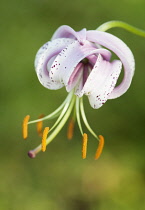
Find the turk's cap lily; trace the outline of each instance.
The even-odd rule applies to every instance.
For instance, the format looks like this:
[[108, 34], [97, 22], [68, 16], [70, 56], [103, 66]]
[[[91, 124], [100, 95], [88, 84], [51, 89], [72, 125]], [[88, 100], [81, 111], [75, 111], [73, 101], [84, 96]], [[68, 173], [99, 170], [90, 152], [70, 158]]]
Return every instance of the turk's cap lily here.
[[[100, 108], [108, 99], [112, 99], [116, 98], [120, 96], [126, 92], [130, 86], [134, 74], [135, 64], [133, 55], [131, 51], [125, 43], [121, 40], [113, 35], [108, 33], [95, 30], [89, 30], [83, 29], [78, 32], [74, 31], [71, 27], [67, 26], [62, 26], [58, 28], [52, 37], [51, 41], [48, 42], [41, 47], [37, 53], [35, 61], [35, 67], [38, 78], [42, 85], [47, 88], [54, 90], [59, 89], [65, 86], [67, 91], [69, 92], [73, 89], [75, 90], [74, 94], [81, 98], [84, 94], [87, 95], [91, 106], [94, 108]], [[122, 68], [124, 68], [124, 76], [122, 81], [117, 87], [116, 84], [119, 76], [121, 72]], [[111, 57], [112, 51], [119, 59], [111, 61]]]
[[[99, 142], [98, 148], [95, 155], [95, 160], [100, 157], [104, 144], [104, 137], [101, 135], [97, 136], [89, 124], [86, 117], [83, 102], [83, 95], [87, 95], [91, 106], [96, 109], [101, 107], [108, 99], [113, 99], [119, 97], [127, 91], [131, 83], [134, 74], [135, 64], [133, 54], [126, 44], [118, 38], [106, 32], [102, 32], [97, 30], [89, 30], [83, 29], [77, 32], [68, 26], [61, 26], [56, 31], [52, 37], [52, 39], [45, 44], [38, 50], [35, 60], [35, 67], [36, 73], [41, 84], [48, 89], [55, 90], [65, 87], [68, 95], [62, 104], [53, 112], [46, 116], [40, 116], [37, 120], [29, 121], [30, 117], [28, 114], [24, 119], [23, 124], [23, 137], [25, 140], [28, 136], [28, 125], [36, 122], [38, 134], [42, 137], [42, 143], [34, 149], [28, 152], [29, 157], [34, 158], [39, 151], [45, 151], [48, 144], [53, 140], [63, 127], [69, 118], [71, 119], [69, 123], [67, 136], [70, 140], [73, 135], [74, 125], [76, 119], [82, 136], [82, 158], [86, 159], [88, 136], [83, 130], [82, 121], [87, 129]], [[51, 120], [57, 117], [57, 119], [51, 128], [46, 127], [42, 133], [43, 123], [44, 120]], [[118, 85], [116, 84], [121, 72], [122, 68], [124, 69], [123, 81]], [[113, 52], [117, 57], [114, 61], [111, 57]]]

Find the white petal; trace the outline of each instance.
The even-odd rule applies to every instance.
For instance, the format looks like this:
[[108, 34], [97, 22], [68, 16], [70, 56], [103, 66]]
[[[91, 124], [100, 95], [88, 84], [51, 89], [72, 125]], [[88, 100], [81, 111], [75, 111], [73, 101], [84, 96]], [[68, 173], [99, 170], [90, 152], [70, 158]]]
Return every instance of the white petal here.
[[61, 26], [57, 29], [52, 37], [52, 40], [59, 38], [70, 38], [76, 40], [76, 39], [81, 43], [83, 44], [85, 42], [86, 38], [86, 29], [82, 29], [81, 31], [77, 32], [69, 26], [65, 25], [64, 25], [62, 26]]
[[75, 87], [81, 78], [82, 77], [83, 69], [83, 64], [81, 63], [79, 63], [76, 67], [69, 79], [68, 83], [66, 87], [66, 90], [69, 92]]
[[80, 98], [83, 94], [89, 95], [88, 96], [90, 103], [91, 106], [96, 109], [101, 107], [107, 100], [108, 98], [115, 86], [118, 78], [120, 74], [122, 66], [122, 64], [120, 61], [116, 60], [115, 60], [111, 63], [107, 61], [103, 60], [102, 56], [100, 55], [99, 55], [96, 63], [87, 80], [82, 90], [79, 95]]
[[110, 58], [111, 53], [105, 49], [97, 49], [91, 46], [93, 45], [88, 42], [87, 40], [84, 45], [81, 45], [78, 41], [74, 41], [73, 43], [69, 45], [64, 49], [61, 52], [56, 58], [53, 63], [50, 72], [50, 76], [52, 80], [56, 83], [58, 82], [59, 83], [61, 82], [63, 84], [67, 87], [69, 80], [73, 72], [78, 64], [82, 60], [86, 57], [92, 54], [97, 54], [101, 53], [106, 59]]
[[120, 85], [114, 88], [114, 89], [110, 95], [109, 98], [111, 99], [116, 98], [120, 96], [125, 93], [128, 89], [131, 83], [133, 75], [134, 75], [135, 65], [134, 57], [131, 51], [128, 47], [123, 41], [116, 37], [110, 34], [105, 32], [95, 31], [87, 31], [87, 40], [94, 42], [103, 46], [104, 46], [110, 50], [111, 50], [119, 57], [123, 64], [124, 68], [124, 78]]
[[41, 47], [38, 51], [36, 55], [35, 62], [35, 67], [38, 78], [41, 84], [45, 87], [49, 89], [58, 89], [62, 87], [63, 87], [62, 83], [57, 83], [56, 85], [50, 77], [49, 72], [50, 69], [49, 68], [50, 65], [53, 61], [58, 53], [60, 53], [62, 49], [64, 49], [68, 44], [72, 43], [72, 40], [67, 38], [62, 38], [60, 39], [56, 39], [52, 41], [48, 42]]

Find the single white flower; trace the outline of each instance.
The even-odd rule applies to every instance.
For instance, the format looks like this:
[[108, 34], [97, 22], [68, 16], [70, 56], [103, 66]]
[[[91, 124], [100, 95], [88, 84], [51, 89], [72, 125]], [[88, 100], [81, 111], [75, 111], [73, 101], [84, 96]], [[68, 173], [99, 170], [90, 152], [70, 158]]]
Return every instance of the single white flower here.
[[[68, 139], [72, 137], [73, 127], [76, 117], [83, 139], [83, 150], [82, 155], [84, 159], [86, 156], [87, 134], [84, 134], [81, 124], [80, 113], [86, 127], [92, 134], [96, 138], [101, 142], [99, 148], [95, 157], [98, 158], [101, 153], [104, 143], [104, 138], [101, 136], [97, 136], [90, 126], [85, 115], [82, 97], [83, 95], [87, 95], [92, 108], [97, 109], [101, 107], [108, 99], [113, 99], [119, 97], [125, 93], [130, 86], [134, 73], [135, 67], [135, 63], [133, 55], [131, 51], [125, 43], [115, 36], [108, 33], [95, 30], [89, 30], [83, 29], [78, 32], [74, 31], [70, 26], [60, 26], [54, 34], [51, 40], [42, 46], [36, 54], [35, 65], [36, 73], [41, 84], [48, 89], [55, 90], [59, 89], [65, 86], [67, 92], [69, 92], [67, 97], [60, 107], [59, 107], [52, 113], [47, 116], [37, 120], [28, 122], [29, 118], [28, 115], [25, 119], [23, 125], [24, 129], [24, 133], [27, 133], [27, 125], [36, 122], [40, 122], [47, 119], [51, 119], [55, 117], [58, 117], [54, 125], [49, 131], [48, 127], [43, 134], [43, 146], [39, 145], [36, 149], [29, 151], [28, 155], [33, 158], [42, 149], [44, 151], [44, 145], [50, 143], [62, 128], [70, 116], [74, 108], [74, 110], [71, 122], [69, 125]], [[121, 83], [117, 87], [116, 84], [122, 69], [124, 69], [124, 77]], [[117, 60], [111, 60], [112, 51], [118, 58]], [[52, 132], [46, 140], [46, 138], [48, 131]]]

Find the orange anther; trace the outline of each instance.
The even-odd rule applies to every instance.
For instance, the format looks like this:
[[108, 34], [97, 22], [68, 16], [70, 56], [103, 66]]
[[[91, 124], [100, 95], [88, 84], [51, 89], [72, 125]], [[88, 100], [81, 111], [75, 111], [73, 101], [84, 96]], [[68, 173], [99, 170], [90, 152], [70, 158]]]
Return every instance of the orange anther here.
[[97, 160], [100, 156], [102, 152], [104, 145], [104, 137], [101, 135], [99, 135], [99, 139], [100, 139], [99, 143], [95, 156], [95, 160]]
[[[42, 136], [42, 133], [43, 121], [39, 121], [39, 123], [38, 121], [36, 125], [37, 127], [37, 131], [39, 136]], [[45, 116], [43, 114], [39, 116], [39, 119], [43, 118]]]
[[22, 131], [23, 137], [25, 140], [28, 136], [28, 122], [30, 118], [30, 115], [28, 115], [24, 118], [22, 126]]
[[85, 159], [86, 158], [87, 150], [87, 146], [88, 136], [85, 132], [83, 135], [82, 142], [82, 158]]
[[44, 153], [46, 150], [46, 141], [49, 130], [49, 127], [45, 127], [44, 132], [43, 130], [42, 142], [41, 146], [43, 146], [41, 148]]
[[75, 120], [71, 119], [68, 125], [67, 136], [68, 139], [71, 140], [73, 136], [74, 130], [74, 121]]

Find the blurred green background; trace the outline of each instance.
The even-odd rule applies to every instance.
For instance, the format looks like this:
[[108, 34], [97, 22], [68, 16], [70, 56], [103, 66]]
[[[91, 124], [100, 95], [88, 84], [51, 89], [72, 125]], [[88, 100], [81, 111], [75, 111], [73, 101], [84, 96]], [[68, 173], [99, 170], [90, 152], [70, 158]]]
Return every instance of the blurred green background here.
[[[93, 160], [97, 144], [96, 140], [91, 136], [89, 136], [88, 154], [86, 160], [81, 160], [81, 136], [76, 125], [74, 137], [72, 141], [68, 141], [66, 137], [67, 125], [47, 148], [47, 152], [41, 153], [34, 159], [29, 159], [26, 152], [39, 144], [40, 140], [36, 133], [35, 125], [30, 125], [28, 141], [23, 141], [21, 133], [21, 126], [24, 115], [30, 114], [32, 119], [37, 118], [41, 113], [48, 114], [56, 108], [66, 96], [66, 92], [64, 88], [57, 91], [51, 91], [46, 89], [39, 83], [35, 74], [33, 64], [35, 55], [40, 46], [49, 40], [56, 29], [61, 25], [69, 25], [77, 31], [85, 27], [88, 29], [95, 29], [101, 24], [110, 20], [120, 20], [125, 21], [135, 26], [145, 29], [145, 0], [124, 0], [120, 1], [114, 0], [101, 1], [93, 0], [54, 1], [42, 0], [6, 0], [1, 2], [0, 22], [0, 58], [1, 78], [0, 87], [1, 101], [0, 105], [1, 115], [0, 121], [1, 125], [0, 158], [0, 209], [5, 210], [98, 210], [141, 210], [145, 209], [145, 120], [145, 99], [144, 95], [145, 83], [145, 39], [137, 36], [118, 28], [109, 31], [126, 42], [133, 52], [136, 60], [136, 72], [131, 87], [127, 93], [118, 99], [108, 101], [101, 109], [95, 110], [91, 109], [86, 98], [85, 108], [90, 123], [97, 133], [105, 136], [105, 146], [101, 158], [97, 161]], [[45, 125], [50, 126], [49, 122], [45, 122]]]

